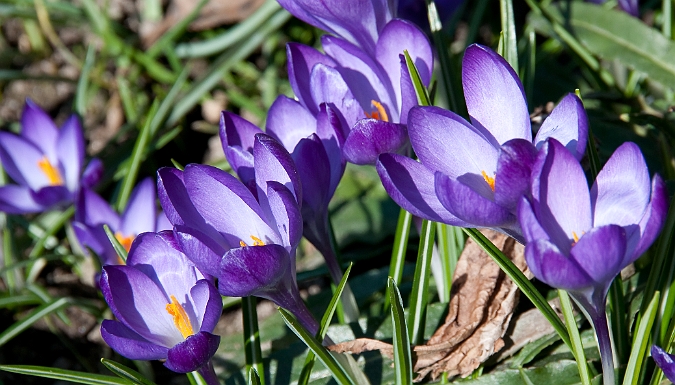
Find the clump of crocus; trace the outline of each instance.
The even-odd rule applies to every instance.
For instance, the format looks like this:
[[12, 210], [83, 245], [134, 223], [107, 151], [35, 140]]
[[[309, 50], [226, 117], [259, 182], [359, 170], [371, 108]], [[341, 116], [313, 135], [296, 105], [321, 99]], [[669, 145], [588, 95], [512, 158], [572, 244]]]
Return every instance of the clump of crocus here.
[[295, 252], [302, 235], [302, 216], [297, 202], [301, 200], [300, 184], [291, 157], [281, 144], [265, 134], [256, 134], [253, 147], [254, 167], [254, 192], [233, 176], [217, 168], [195, 164], [187, 165], [184, 171], [170, 168], [159, 169], [158, 189], [160, 201], [169, 221], [174, 225], [174, 233], [183, 251], [205, 275], [218, 279], [218, 290], [222, 295], [238, 297], [247, 296], [256, 296], [268, 299], [293, 313], [312, 334], [318, 330], [318, 325], [300, 297], [295, 276]]
[[605, 311], [607, 294], [610, 284], [622, 269], [637, 259], [654, 241], [663, 225], [667, 210], [667, 193], [662, 179], [657, 175], [650, 181], [648, 170], [638, 146], [632, 143], [625, 143], [617, 149], [597, 176], [590, 191], [581, 164], [573, 154], [555, 139], [549, 139], [540, 150], [532, 170], [531, 199], [521, 198], [518, 208], [518, 217], [526, 242], [525, 255], [529, 268], [537, 278], [551, 286], [569, 291], [594, 326], [602, 359], [605, 384], [614, 384], [612, 350]]
[[0, 210], [12, 214], [21, 214], [41, 212], [59, 206], [64, 206], [73, 202], [81, 186], [90, 187], [98, 182], [102, 174], [102, 163], [98, 160], [91, 161], [86, 170], [82, 172], [85, 152], [83, 135], [78, 118], [73, 114], [59, 129], [46, 113], [28, 98], [21, 117], [22, 130], [20, 135], [0, 131], [0, 159], [7, 174], [18, 184], [0, 186]]
[[212, 333], [219, 319], [222, 308], [222, 300], [215, 287], [196, 268], [177, 247], [175, 240], [170, 232], [141, 234], [131, 248], [126, 265], [108, 265], [103, 267], [100, 284], [103, 295], [117, 321], [105, 319], [101, 326], [102, 337], [116, 352], [132, 360], [165, 360], [164, 365], [171, 370], [180, 373], [199, 371], [210, 385], [219, 384], [210, 361], [218, 348], [220, 337]]
[[121, 264], [122, 261], [111, 244], [102, 225], [107, 224], [121, 245], [128, 251], [135, 237], [144, 232], [155, 232], [171, 229], [171, 225], [162, 212], [157, 215], [155, 185], [151, 178], [146, 178], [134, 188], [127, 205], [121, 216], [99, 195], [87, 188], [82, 188], [76, 203], [75, 217], [72, 225], [79, 242], [93, 251], [100, 259], [102, 265], [115, 264]]
[[522, 241], [522, 235], [516, 220], [516, 208], [519, 198], [528, 191], [531, 169], [537, 150], [548, 137], [559, 138], [578, 160], [583, 156], [587, 135], [587, 118], [580, 100], [575, 95], [567, 94], [544, 122], [533, 141], [528, 109], [522, 85], [515, 72], [503, 58], [488, 48], [475, 44], [467, 48], [463, 59], [462, 78], [467, 107], [471, 119], [470, 123], [455, 113], [436, 107], [414, 107], [408, 115], [408, 131], [413, 149], [420, 162], [398, 154], [383, 154], [378, 159], [377, 170], [388, 193], [401, 207], [422, 218], [465, 227], [490, 227], [504, 232]]
[[660, 347], [654, 344], [651, 349], [651, 353], [652, 357], [657, 365], [663, 372], [667, 379], [672, 382], [675, 382], [675, 356], [668, 353]]

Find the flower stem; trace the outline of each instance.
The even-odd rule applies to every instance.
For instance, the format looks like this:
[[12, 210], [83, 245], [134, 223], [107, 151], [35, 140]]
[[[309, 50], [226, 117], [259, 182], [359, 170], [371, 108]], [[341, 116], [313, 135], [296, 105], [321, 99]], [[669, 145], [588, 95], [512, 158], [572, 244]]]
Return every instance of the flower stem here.
[[216, 374], [213, 365], [210, 359], [207, 363], [197, 370], [197, 371], [208, 385], [220, 385], [220, 382]]
[[597, 292], [590, 295], [578, 295], [581, 293], [570, 293], [580, 307], [587, 319], [592, 323], [596, 336], [602, 364], [603, 376], [603, 385], [616, 385], [614, 369], [614, 358], [606, 312], [606, 295], [607, 289], [599, 292], [605, 294], [600, 298], [595, 297]]

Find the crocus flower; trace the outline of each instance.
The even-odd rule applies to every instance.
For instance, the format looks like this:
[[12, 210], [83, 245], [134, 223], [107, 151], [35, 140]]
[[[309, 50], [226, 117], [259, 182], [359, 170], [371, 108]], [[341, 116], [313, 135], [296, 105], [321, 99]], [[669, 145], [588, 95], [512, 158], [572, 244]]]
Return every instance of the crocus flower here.
[[420, 162], [397, 154], [384, 154], [379, 157], [377, 169], [387, 192], [400, 206], [420, 217], [453, 225], [468, 227], [492, 227], [523, 241], [516, 219], [516, 209], [519, 198], [527, 193], [531, 168], [537, 151], [548, 137], [559, 138], [579, 159], [583, 156], [587, 135], [587, 118], [580, 100], [572, 94], [566, 96], [545, 121], [533, 141], [528, 110], [522, 86], [515, 72], [503, 58], [488, 48], [478, 45], [467, 47], [463, 61], [462, 77], [465, 97], [471, 123], [454, 113], [437, 107], [414, 107], [408, 115], [408, 130], [413, 149]]
[[612, 353], [605, 315], [606, 295], [612, 280], [629, 264], [638, 258], [655, 240], [663, 224], [667, 211], [667, 193], [662, 179], [657, 175], [650, 181], [648, 170], [638, 145], [626, 142], [617, 149], [600, 172], [590, 191], [581, 165], [572, 153], [552, 137], [542, 146], [532, 170], [531, 199], [521, 198], [518, 209], [518, 218], [527, 242], [525, 252], [526, 260], [530, 269], [537, 278], [551, 286], [569, 291], [595, 327], [603, 362], [606, 383], [613, 374]]
[[100, 284], [103, 295], [117, 321], [104, 319], [101, 326], [102, 337], [116, 352], [132, 360], [165, 360], [164, 365], [172, 371], [185, 373], [197, 370], [212, 384], [218, 383], [209, 360], [218, 348], [220, 337], [212, 334], [222, 310], [222, 300], [216, 289], [180, 251], [171, 232], [141, 234], [132, 245], [126, 265], [108, 265], [103, 267]]
[[311, 113], [316, 114], [321, 103], [326, 103], [338, 111], [346, 138], [343, 153], [347, 161], [358, 164], [374, 163], [378, 154], [385, 152], [395, 152], [403, 150], [409, 141], [405, 127], [409, 109], [418, 103], [405, 62], [402, 58], [403, 51], [407, 49], [425, 85], [429, 84], [433, 67], [433, 52], [425, 35], [418, 27], [408, 21], [393, 19], [382, 28], [372, 49], [366, 50], [337, 36], [323, 36], [322, 41], [325, 55], [310, 47], [292, 43], [287, 46], [289, 80], [298, 99]]
[[84, 139], [78, 118], [73, 114], [59, 129], [45, 112], [28, 98], [21, 117], [22, 130], [20, 135], [0, 131], [0, 160], [7, 173], [17, 184], [7, 185], [0, 187], [0, 210], [12, 214], [22, 214], [39, 212], [73, 202], [81, 186], [90, 187], [97, 183], [102, 174], [102, 163], [98, 160], [91, 161], [83, 174], [82, 169], [84, 158]]
[[651, 353], [652, 357], [657, 365], [663, 372], [667, 379], [671, 381], [671, 382], [675, 382], [675, 356], [668, 353], [658, 346], [654, 344], [651, 349]]
[[195, 164], [188, 165], [184, 171], [170, 168], [159, 169], [158, 187], [161, 204], [169, 220], [174, 226], [174, 234], [183, 251], [205, 275], [218, 278], [218, 290], [222, 295], [239, 297], [252, 295], [268, 299], [292, 312], [310, 332], [315, 333], [319, 326], [300, 298], [295, 277], [295, 251], [302, 236], [302, 219], [298, 202], [301, 198], [300, 184], [291, 157], [281, 144], [265, 134], [256, 134], [253, 148], [255, 187], [254, 193], [234, 176], [213, 167]]
[[103, 225], [107, 224], [118, 240], [128, 252], [135, 237], [144, 232], [154, 232], [171, 229], [171, 225], [163, 213], [157, 215], [155, 185], [149, 177], [140, 182], [133, 190], [126, 208], [121, 216], [114, 211], [106, 201], [97, 194], [89, 189], [83, 188], [76, 203], [75, 217], [73, 223], [73, 228], [78, 239], [82, 245], [89, 248], [97, 254], [101, 261], [101, 265], [116, 264], [122, 264], [121, 260], [112, 246], [104, 230]]

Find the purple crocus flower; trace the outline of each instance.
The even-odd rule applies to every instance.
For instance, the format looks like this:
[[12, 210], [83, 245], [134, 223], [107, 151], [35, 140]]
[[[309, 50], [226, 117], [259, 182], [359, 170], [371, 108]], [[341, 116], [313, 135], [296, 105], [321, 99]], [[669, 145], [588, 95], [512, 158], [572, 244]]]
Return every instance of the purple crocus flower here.
[[41, 212], [60, 205], [66, 205], [74, 201], [80, 186], [90, 187], [97, 183], [102, 175], [102, 163], [97, 159], [90, 162], [86, 170], [82, 172], [84, 157], [84, 139], [78, 118], [73, 114], [59, 130], [50, 117], [28, 98], [21, 117], [22, 130], [20, 135], [0, 131], [0, 159], [6, 172], [17, 184], [0, 186], [0, 210], [12, 214], [21, 214]]
[[[331, 244], [330, 231], [328, 220], [328, 205], [344, 172], [345, 163], [341, 155], [341, 150], [344, 140], [338, 116], [333, 109], [325, 104], [320, 105], [316, 118], [298, 102], [281, 95], [271, 106], [267, 121], [266, 133], [280, 143], [289, 152], [297, 170], [302, 189], [301, 210], [303, 221], [303, 234], [324, 256], [333, 279], [337, 284], [342, 277], [342, 272]], [[235, 114], [224, 111], [221, 118], [220, 133], [224, 151], [230, 164], [244, 184], [255, 188], [254, 162], [254, 147], [257, 134], [264, 133], [259, 128]]]
[[654, 344], [651, 349], [651, 353], [652, 357], [657, 365], [663, 372], [667, 379], [671, 381], [671, 382], [675, 382], [675, 356], [668, 353], [658, 346]]
[[103, 295], [117, 321], [104, 320], [101, 326], [102, 337], [116, 352], [132, 360], [165, 360], [164, 365], [172, 371], [185, 373], [197, 370], [212, 384], [219, 384], [209, 361], [219, 346], [220, 337], [212, 334], [222, 310], [222, 300], [215, 287], [195, 267], [178, 248], [171, 232], [141, 234], [132, 245], [126, 265], [108, 265], [103, 267], [100, 284]]
[[231, 175], [213, 167], [195, 164], [188, 165], [184, 171], [168, 168], [160, 169], [158, 182], [160, 201], [170, 222], [174, 225], [174, 234], [183, 251], [205, 275], [218, 278], [218, 290], [222, 295], [239, 297], [252, 295], [268, 299], [292, 312], [311, 333], [318, 331], [318, 325], [300, 297], [295, 276], [295, 252], [302, 235], [302, 216], [297, 202], [302, 199], [299, 180], [290, 156], [282, 146], [272, 138], [264, 134], [256, 134], [253, 147], [255, 192]]
[[162, 211], [157, 215], [155, 185], [149, 177], [140, 182], [133, 190], [126, 208], [121, 216], [114, 211], [106, 201], [97, 194], [89, 189], [83, 188], [76, 203], [75, 217], [73, 223], [73, 228], [78, 239], [82, 245], [89, 248], [97, 254], [101, 261], [101, 265], [118, 264], [123, 263], [112, 246], [103, 228], [104, 223], [108, 225], [120, 243], [129, 251], [133, 240], [140, 234], [146, 232], [154, 232], [171, 229], [171, 225]]
[[575, 156], [556, 140], [551, 138], [543, 145], [533, 167], [532, 176], [531, 199], [521, 198], [518, 209], [518, 217], [526, 242], [525, 255], [529, 268], [537, 278], [551, 286], [569, 291], [595, 327], [603, 362], [605, 384], [613, 374], [612, 354], [605, 313], [606, 295], [612, 280], [628, 265], [637, 259], [655, 240], [664, 222], [667, 211], [667, 193], [662, 179], [657, 175], [650, 181], [648, 170], [638, 145], [626, 142], [617, 149], [600, 172], [590, 191], [582, 168]]
[[393, 19], [381, 29], [372, 49], [367, 50], [339, 37], [325, 35], [322, 39], [325, 55], [310, 47], [294, 43], [287, 45], [289, 81], [301, 104], [316, 116], [320, 103], [326, 103], [339, 112], [346, 140], [343, 153], [347, 161], [358, 164], [374, 163], [379, 153], [400, 151], [407, 146], [408, 140], [405, 126], [410, 108], [418, 103], [402, 53], [407, 50], [417, 67], [424, 85], [429, 84], [433, 67], [433, 52], [425, 35], [418, 27], [408, 21]]
[[587, 137], [587, 118], [581, 102], [574, 94], [567, 95], [544, 122], [533, 141], [528, 110], [522, 86], [515, 72], [503, 58], [488, 48], [475, 44], [467, 48], [463, 61], [462, 80], [471, 124], [455, 113], [436, 107], [414, 107], [408, 115], [408, 130], [413, 150], [419, 158], [419, 162], [397, 154], [384, 154], [379, 157], [377, 169], [387, 192], [400, 206], [420, 217], [453, 225], [468, 227], [491, 227], [504, 232], [522, 241], [522, 236], [516, 220], [516, 209], [519, 198], [527, 193], [531, 168], [537, 151], [548, 137], [558, 138], [580, 159], [583, 155]]

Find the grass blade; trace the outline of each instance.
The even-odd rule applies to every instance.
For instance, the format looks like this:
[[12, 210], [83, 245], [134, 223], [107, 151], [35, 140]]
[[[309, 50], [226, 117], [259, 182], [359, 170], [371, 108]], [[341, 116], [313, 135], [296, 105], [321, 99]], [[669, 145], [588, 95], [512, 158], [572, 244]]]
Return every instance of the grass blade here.
[[433, 221], [424, 220], [422, 224], [422, 228], [420, 236], [420, 245], [418, 251], [417, 263], [413, 283], [413, 288], [409, 302], [409, 310], [407, 326], [410, 337], [410, 342], [414, 345], [421, 344], [424, 337], [426, 314], [428, 299], [428, 290], [431, 268], [431, 263], [436, 227]]
[[424, 106], [430, 106], [431, 104], [428, 93], [426, 88], [423, 84], [420, 76], [407, 50], [404, 50], [404, 54], [407, 68], [410, 76], [417, 95], [419, 105]]
[[517, 43], [517, 38], [515, 26], [513, 6], [512, 0], [500, 0], [500, 12], [502, 31], [504, 39], [504, 57], [517, 74], [519, 71]]
[[394, 364], [397, 385], [411, 385], [413, 382], [413, 371], [411, 349], [407, 329], [402, 301], [399, 291], [394, 280], [390, 276], [388, 279], [388, 288], [391, 304], [391, 312], [393, 332]]
[[48, 367], [24, 365], [0, 365], [0, 369], [8, 372], [66, 381], [82, 384], [93, 385], [133, 385], [133, 383], [127, 380], [113, 376], [88, 373]]
[[576, 321], [573, 312], [573, 305], [567, 292], [563, 290], [558, 290], [559, 297], [563, 314], [565, 319], [565, 323], [572, 343], [572, 352], [577, 363], [582, 385], [591, 385], [591, 378], [586, 360], [583, 346]]
[[260, 378], [257, 373], [255, 369], [256, 368], [251, 367], [248, 372], [248, 384], [251, 385], [262, 385]]
[[134, 383], [142, 385], [156, 385], [154, 382], [146, 378], [140, 373], [132, 369], [114, 361], [102, 358], [101, 363], [112, 372], [121, 378], [126, 379]]
[[635, 336], [624, 378], [623, 385], [636, 385], [640, 382], [641, 374], [646, 357], [651, 335], [650, 331], [652, 328], [657, 313], [660, 296], [660, 292], [656, 292], [651, 299], [643, 317], [637, 325], [635, 332]]
[[94, 64], [95, 49], [93, 44], [90, 44], [87, 51], [84, 64], [81, 71], [77, 86], [75, 100], [75, 111], [80, 117], [84, 117], [86, 113], [87, 97], [87, 92], [89, 81], [89, 74], [90, 74]]
[[35, 309], [25, 318], [13, 324], [0, 334], [0, 347], [29, 327], [34, 323], [43, 317], [59, 310], [71, 303], [71, 299], [67, 297], [63, 297], [51, 302], [40, 306]]
[[121, 244], [114, 234], [112, 232], [108, 225], [104, 223], [104, 230], [108, 238], [116, 252], [125, 264], [127, 259], [128, 255], [127, 250]]
[[[413, 217], [411, 213], [402, 208], [401, 207], [399, 214], [398, 222], [395, 237], [390, 264], [389, 276], [399, 283], [402, 279], [408, 240], [410, 235], [412, 219]], [[387, 294], [384, 300], [384, 306], [383, 310], [386, 312], [389, 308], [390, 304], [390, 294]]]
[[[256, 304], [257, 302], [254, 296], [242, 297], [242, 312], [244, 328], [245, 347], [246, 367], [247, 370], [255, 369], [256, 373], [264, 373], [263, 358], [260, 343]], [[264, 376], [261, 380], [263, 385], [264, 385]]]

